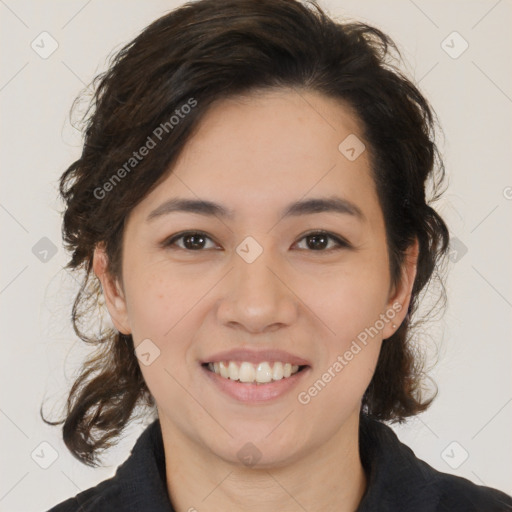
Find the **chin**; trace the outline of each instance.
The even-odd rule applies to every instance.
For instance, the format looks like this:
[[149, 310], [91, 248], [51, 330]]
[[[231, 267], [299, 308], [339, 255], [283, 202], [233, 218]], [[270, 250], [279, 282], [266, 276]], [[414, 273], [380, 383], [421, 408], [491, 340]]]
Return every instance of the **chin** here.
[[241, 468], [256, 469], [269, 469], [273, 468], [284, 467], [292, 463], [299, 458], [301, 453], [299, 440], [287, 435], [284, 431], [284, 437], [274, 438], [272, 434], [268, 435], [276, 425], [274, 424], [271, 428], [259, 430], [253, 437], [246, 429], [244, 433], [237, 435], [230, 431], [234, 435], [227, 442], [219, 443], [214, 446], [210, 446], [211, 452], [229, 464], [233, 464]]

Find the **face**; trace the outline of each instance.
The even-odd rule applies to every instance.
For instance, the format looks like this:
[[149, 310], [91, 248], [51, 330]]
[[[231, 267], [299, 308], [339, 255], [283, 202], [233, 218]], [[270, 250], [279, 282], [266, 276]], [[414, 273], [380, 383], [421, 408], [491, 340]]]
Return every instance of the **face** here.
[[[414, 263], [406, 268], [403, 279], [395, 288], [390, 279], [384, 220], [370, 171], [369, 153], [360, 145], [363, 140], [361, 127], [345, 105], [316, 93], [279, 90], [216, 103], [208, 112], [194, 136], [190, 139], [171, 173], [132, 210], [126, 224], [123, 243], [122, 282], [107, 279], [105, 254], [96, 249], [94, 268], [102, 283], [109, 311], [117, 329], [133, 336], [144, 378], [157, 403], [162, 429], [191, 446], [224, 460], [239, 463], [249, 450], [262, 467], [290, 463], [336, 441], [347, 424], [358, 416], [362, 395], [371, 381], [383, 339], [392, 335], [406, 314], [415, 272]], [[176, 200], [209, 201], [223, 209], [215, 210], [211, 205], [181, 210]], [[321, 208], [311, 201], [338, 200]], [[288, 364], [297, 372], [286, 378]], [[225, 368], [206, 364], [223, 361]]]

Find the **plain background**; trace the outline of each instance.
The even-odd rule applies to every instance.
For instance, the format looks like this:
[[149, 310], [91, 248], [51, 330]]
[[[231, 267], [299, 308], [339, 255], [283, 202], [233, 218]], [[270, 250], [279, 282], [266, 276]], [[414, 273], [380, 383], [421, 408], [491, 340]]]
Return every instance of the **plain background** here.
[[[81, 135], [70, 126], [68, 113], [75, 96], [99, 72], [105, 69], [107, 56], [137, 35], [146, 25], [183, 2], [157, 0], [145, 1], [107, 0], [54, 1], [0, 0], [2, 68], [0, 78], [1, 135], [1, 166], [0, 217], [2, 239], [0, 289], [2, 347], [0, 397], [0, 424], [1, 438], [0, 511], [41, 511], [111, 476], [122, 461], [145, 425], [134, 423], [118, 446], [107, 455], [105, 468], [89, 469], [73, 458], [62, 442], [60, 428], [46, 426], [39, 417], [39, 406], [46, 400], [45, 412], [58, 411], [72, 382], [73, 373], [85, 353], [72, 331], [69, 314], [78, 283], [61, 268], [68, 262], [60, 239], [61, 205], [57, 197], [57, 179], [80, 154]], [[512, 421], [511, 276], [512, 146], [511, 1], [498, 1], [336, 1], [319, 2], [334, 16], [346, 16], [379, 26], [397, 42], [406, 61], [404, 67], [434, 106], [445, 134], [439, 142], [447, 169], [449, 188], [437, 208], [447, 222], [454, 241], [446, 287], [449, 300], [445, 315], [426, 326], [420, 342], [441, 359], [431, 375], [439, 387], [439, 395], [429, 411], [393, 429], [406, 444], [433, 467], [512, 494]], [[59, 46], [49, 58], [42, 58], [31, 46], [31, 42], [51, 50], [51, 39], [39, 35], [46, 30]], [[57, 253], [42, 256], [41, 249], [54, 247]]]

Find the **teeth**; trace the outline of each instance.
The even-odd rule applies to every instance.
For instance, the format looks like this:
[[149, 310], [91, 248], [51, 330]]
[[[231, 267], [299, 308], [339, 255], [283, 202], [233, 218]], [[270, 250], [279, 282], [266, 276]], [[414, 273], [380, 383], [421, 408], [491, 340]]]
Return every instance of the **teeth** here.
[[284, 371], [283, 366], [280, 362], [280, 364], [274, 364], [273, 369], [272, 376], [273, 380], [279, 380], [283, 378], [284, 376]]
[[228, 378], [232, 380], [238, 380], [239, 376], [239, 369], [235, 362], [229, 362], [228, 371]]
[[257, 365], [247, 362], [243, 362], [239, 364], [233, 361], [208, 363], [208, 368], [213, 372], [221, 376], [221, 377], [246, 383], [266, 383], [283, 379], [289, 377], [298, 372], [299, 366], [288, 363], [276, 362], [272, 365], [268, 362], [262, 362]]
[[240, 365], [239, 374], [239, 380], [242, 382], [254, 382], [255, 380], [256, 375], [256, 371], [254, 367], [251, 363], [245, 362], [244, 362]]
[[[220, 371], [220, 375], [225, 378], [229, 378], [229, 372], [228, 367], [223, 363], [225, 362], [221, 362], [219, 363]], [[217, 372], [215, 371], [215, 373], [219, 373]]]
[[271, 382], [272, 380], [272, 370], [268, 362], [263, 362], [258, 365], [256, 372], [256, 382], [263, 383]]

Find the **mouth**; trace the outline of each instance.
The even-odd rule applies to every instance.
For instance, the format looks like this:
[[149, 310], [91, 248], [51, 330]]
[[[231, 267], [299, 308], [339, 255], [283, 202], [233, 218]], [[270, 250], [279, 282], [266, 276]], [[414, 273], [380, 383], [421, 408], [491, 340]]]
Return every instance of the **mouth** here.
[[263, 405], [281, 398], [285, 399], [288, 394], [302, 382], [302, 387], [305, 387], [304, 380], [311, 370], [311, 365], [293, 365], [289, 362], [279, 361], [263, 361], [256, 363], [247, 361], [223, 360], [219, 361], [202, 363], [200, 367], [205, 377], [205, 385], [212, 388], [215, 392], [219, 392], [230, 399], [245, 405]]
[[310, 367], [307, 365], [296, 365], [288, 362], [276, 361], [272, 362], [264, 361], [257, 364], [247, 361], [231, 361], [227, 360], [225, 361], [202, 363], [203, 368], [223, 379], [245, 384], [250, 384], [261, 385], [288, 379]]

